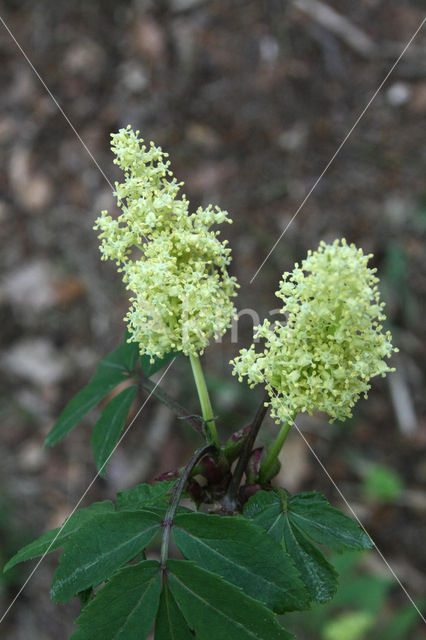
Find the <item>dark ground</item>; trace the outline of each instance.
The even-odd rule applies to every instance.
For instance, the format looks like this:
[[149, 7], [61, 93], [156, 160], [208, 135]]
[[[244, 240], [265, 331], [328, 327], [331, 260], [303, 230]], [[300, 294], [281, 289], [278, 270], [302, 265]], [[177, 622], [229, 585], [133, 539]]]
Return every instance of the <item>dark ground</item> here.
[[[233, 270], [241, 285], [238, 309], [254, 308], [261, 318], [278, 305], [273, 295], [281, 274], [321, 241], [344, 236], [375, 256], [395, 343], [400, 349], [392, 385], [383, 380], [375, 381], [368, 401], [361, 401], [350, 425], [330, 425], [319, 417], [297, 421], [413, 598], [425, 593], [426, 537], [426, 435], [424, 382], [426, 265], [425, 256], [426, 214], [426, 26], [421, 32], [253, 283], [249, 281], [425, 15], [424, 2], [394, 0], [326, 1], [347, 19], [339, 33], [291, 2], [218, 0], [28, 2], [5, 0], [0, 13], [110, 181], [118, 177], [109, 148], [109, 133], [129, 123], [170, 152], [175, 175], [186, 182], [185, 189], [194, 206], [211, 202], [229, 210], [235, 224], [224, 232], [233, 246]], [[109, 185], [4, 28], [0, 24], [0, 140], [2, 147], [0, 185], [0, 306], [1, 450], [0, 531], [2, 561], [44, 530], [62, 522], [95, 474], [88, 443], [94, 414], [54, 449], [42, 449], [43, 440], [62, 407], [88, 379], [98, 358], [121, 342], [127, 299], [113, 265], [100, 263], [93, 223], [101, 208], [115, 209]], [[191, 438], [169, 414], [150, 402], [113, 458], [106, 480], [97, 480], [84, 503], [112, 497], [119, 490], [183, 463], [192, 445]], [[4, 636], [15, 640], [68, 638], [78, 605], [57, 606], [49, 601], [48, 590], [57, 557], [46, 558], [3, 623]], [[258, 400], [232, 380], [227, 362], [238, 350], [228, 337], [210, 348], [205, 358], [221, 423], [233, 429], [245, 425]], [[296, 434], [288, 443], [281, 479], [290, 490], [320, 489], [338, 506], [341, 500]], [[399, 475], [405, 489], [390, 503], [366, 495], [364, 477], [373, 464], [384, 465]], [[193, 411], [198, 411], [186, 363], [176, 362], [164, 385]], [[0, 612], [6, 608], [32, 569], [28, 562], [1, 583]], [[387, 607], [387, 614], [408, 601], [395, 581]], [[250, 323], [248, 317], [240, 322], [240, 345], [249, 343]], [[388, 570], [372, 552], [369, 570], [381, 574]]]

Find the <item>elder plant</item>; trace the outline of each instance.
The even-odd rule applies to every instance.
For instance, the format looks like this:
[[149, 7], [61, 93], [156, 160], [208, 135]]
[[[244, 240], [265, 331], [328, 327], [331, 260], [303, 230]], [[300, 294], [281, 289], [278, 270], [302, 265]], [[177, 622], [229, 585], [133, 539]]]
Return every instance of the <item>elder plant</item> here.
[[[289, 273], [284, 273], [276, 294], [282, 301], [286, 323], [272, 326], [266, 319], [254, 335], [263, 341], [244, 350], [231, 362], [233, 373], [253, 387], [259, 384], [266, 393], [251, 423], [222, 441], [199, 358], [213, 337], [223, 335], [235, 314], [233, 299], [239, 284], [227, 272], [232, 253], [214, 225], [232, 222], [225, 211], [209, 206], [189, 213], [189, 203], [172, 173], [166, 153], [152, 143], [148, 147], [129, 126], [112, 135], [112, 148], [125, 179], [114, 187], [121, 213], [116, 220], [104, 210], [96, 222], [102, 259], [114, 260], [131, 295], [125, 342], [100, 362], [91, 380], [64, 409], [45, 441], [49, 446], [58, 443], [95, 406], [120, 384], [124, 388], [106, 403], [92, 431], [91, 442], [98, 473], [102, 475], [123, 431], [131, 405], [141, 387], [148, 391], [196, 429], [202, 442], [183, 469], [163, 474], [155, 484], [141, 484], [117, 494], [114, 502], [106, 500], [75, 511], [59, 528], [48, 532], [22, 549], [7, 563], [5, 570], [26, 560], [63, 548], [51, 587], [51, 599], [60, 604], [78, 595], [82, 608], [72, 640], [144, 640], [153, 628], [155, 640], [283, 640], [293, 637], [281, 624], [285, 612], [308, 610], [313, 602], [327, 603], [337, 591], [337, 574], [321, 548], [325, 547], [336, 551], [369, 549], [373, 543], [357, 523], [329, 504], [322, 494], [312, 491], [291, 495], [273, 482], [280, 468], [279, 454], [298, 412], [326, 411], [331, 420], [345, 420], [362, 394], [366, 397], [372, 377], [392, 371], [386, 361], [392, 354], [391, 335], [383, 330], [384, 314], [374, 269], [367, 266], [370, 256], [341, 239], [328, 245], [323, 242]], [[180, 353], [189, 358], [203, 416], [192, 416], [150, 378]], [[279, 425], [275, 440], [267, 446], [254, 446], [268, 409]], [[193, 508], [180, 506], [181, 497], [191, 498]], [[182, 557], [169, 553], [172, 539]]]

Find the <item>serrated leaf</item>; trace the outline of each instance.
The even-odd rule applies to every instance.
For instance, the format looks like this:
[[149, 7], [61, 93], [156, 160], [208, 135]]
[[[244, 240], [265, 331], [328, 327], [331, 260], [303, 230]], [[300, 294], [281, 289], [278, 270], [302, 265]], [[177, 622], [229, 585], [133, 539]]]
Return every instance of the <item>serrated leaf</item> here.
[[344, 514], [330, 506], [323, 496], [315, 492], [309, 492], [298, 494], [290, 498], [284, 506], [278, 493], [259, 491], [247, 502], [244, 511], [244, 516], [249, 518], [261, 526], [287, 549], [294, 561], [312, 598], [320, 602], [326, 602], [332, 598], [337, 588], [336, 573], [324, 556], [312, 543], [311, 539], [337, 550], [368, 548], [371, 542], [359, 526]]
[[337, 590], [337, 573], [319, 550], [302, 534], [292, 528], [288, 519], [283, 519], [284, 525], [284, 535], [283, 539], [286, 550], [290, 554], [294, 561], [307, 588], [312, 599], [318, 602], [323, 603], [327, 602], [333, 597]]
[[337, 509], [331, 506], [322, 494], [315, 492], [305, 492], [292, 496], [288, 505], [289, 516], [294, 525], [317, 542], [323, 544], [336, 551], [369, 549], [373, 546], [371, 540], [356, 522]]
[[78, 630], [71, 636], [71, 640], [141, 640], [146, 638], [158, 609], [161, 589], [161, 578], [158, 561], [149, 560], [120, 569], [97, 593], [94, 599], [90, 601], [76, 621], [79, 626]]
[[172, 593], [171, 592], [165, 580], [163, 587], [155, 627], [155, 640], [193, 640], [194, 636], [187, 624]]
[[63, 546], [67, 539], [85, 524], [95, 516], [99, 514], [113, 511], [113, 504], [108, 500], [94, 503], [88, 507], [80, 509], [70, 516], [65, 525], [46, 532], [41, 537], [22, 548], [14, 555], [4, 567], [3, 572], [5, 572], [14, 566], [19, 563], [42, 555], [47, 552], [49, 553]]
[[67, 541], [51, 586], [51, 597], [56, 602], [65, 602], [75, 594], [91, 586], [95, 586], [111, 576], [113, 572], [132, 559], [151, 541], [161, 526], [161, 517], [149, 511], [133, 512], [125, 511], [95, 516], [88, 524], [82, 527]]
[[125, 510], [135, 510], [150, 506], [161, 504], [167, 506], [167, 501], [170, 497], [170, 492], [176, 481], [164, 481], [154, 485], [144, 483], [137, 485], [131, 489], [117, 493], [116, 506], [116, 511]]
[[195, 562], [203, 568], [214, 572], [238, 587], [242, 588], [245, 593], [265, 604], [275, 611], [281, 613], [288, 611], [304, 609], [308, 607], [308, 595], [290, 556], [259, 527], [247, 520], [238, 516], [230, 517], [200, 513], [191, 513], [175, 516], [173, 531], [174, 539], [184, 557]]
[[278, 622], [275, 615], [256, 600], [244, 594], [241, 590], [225, 581], [218, 576], [197, 566], [193, 563], [183, 560], [169, 560], [167, 564], [168, 572], [167, 577], [170, 590], [185, 620], [189, 630], [193, 630], [193, 636], [200, 640], [276, 640], [290, 640], [294, 636], [287, 632]]
[[91, 437], [91, 444], [93, 451], [96, 466], [101, 476], [105, 475], [108, 460], [118, 441], [126, 420], [131, 405], [136, 395], [138, 386], [131, 386], [122, 391], [109, 402], [103, 410], [101, 415], [94, 427]]
[[138, 347], [136, 343], [125, 343], [100, 361], [94, 375], [89, 382], [66, 406], [60, 415], [57, 421], [45, 439], [45, 445], [52, 446], [58, 442], [74, 428], [78, 422], [114, 388], [121, 382], [129, 377], [135, 366], [138, 355]]

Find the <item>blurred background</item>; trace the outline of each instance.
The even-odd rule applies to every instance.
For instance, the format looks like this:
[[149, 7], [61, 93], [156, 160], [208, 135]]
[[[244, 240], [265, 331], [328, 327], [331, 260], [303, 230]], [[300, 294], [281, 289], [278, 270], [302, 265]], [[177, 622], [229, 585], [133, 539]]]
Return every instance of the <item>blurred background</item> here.
[[[98, 414], [94, 410], [65, 440], [53, 449], [43, 449], [43, 440], [66, 402], [88, 381], [99, 358], [123, 341], [127, 297], [113, 264], [101, 263], [93, 223], [101, 210], [117, 211], [109, 183], [120, 177], [109, 149], [109, 133], [129, 124], [170, 152], [172, 167], [194, 207], [212, 202], [229, 211], [235, 223], [222, 231], [233, 248], [232, 271], [241, 284], [237, 310], [254, 309], [262, 319], [279, 304], [274, 295], [281, 274], [321, 242], [343, 236], [374, 255], [391, 330], [400, 352], [393, 360], [398, 371], [387, 379], [374, 380], [369, 399], [360, 401], [352, 420], [331, 426], [323, 416], [299, 416], [298, 425], [419, 607], [425, 606], [426, 528], [425, 314], [426, 272], [425, 248], [426, 226], [426, 31], [424, 27], [252, 284], [251, 279], [425, 15], [422, 0], [323, 0], [226, 0], [43, 1], [3, 0], [1, 16], [78, 132], [80, 141], [5, 28], [0, 23], [0, 238], [0, 420], [0, 559], [2, 564], [21, 546], [64, 520], [96, 473], [88, 441]], [[339, 557], [343, 585], [333, 606], [289, 617], [285, 624], [307, 640], [421, 639], [425, 625], [375, 551], [363, 556]], [[184, 463], [197, 440], [169, 411], [150, 401], [112, 458], [106, 478], [96, 481], [84, 503], [114, 497], [116, 492]], [[46, 558], [2, 624], [3, 638], [49, 640], [69, 637], [79, 603], [57, 606], [49, 600], [49, 587], [58, 553]], [[222, 435], [248, 424], [262, 395], [260, 390], [250, 391], [233, 378], [227, 361], [252, 340], [252, 319], [244, 313], [238, 324], [238, 342], [228, 335], [208, 349], [204, 360]], [[321, 490], [335, 506], [346, 507], [296, 432], [285, 447], [279, 481], [291, 491]], [[178, 358], [162, 384], [192, 412], [199, 412], [187, 361]], [[4, 611], [36, 563], [29, 562], [0, 577], [0, 611]], [[277, 428], [271, 422], [266, 425], [271, 437]]]

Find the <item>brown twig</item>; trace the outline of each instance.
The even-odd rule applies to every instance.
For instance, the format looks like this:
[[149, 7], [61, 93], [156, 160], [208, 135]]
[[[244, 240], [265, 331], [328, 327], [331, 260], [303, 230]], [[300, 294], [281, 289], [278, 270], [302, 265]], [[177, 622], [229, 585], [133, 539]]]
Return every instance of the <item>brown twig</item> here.
[[251, 427], [249, 435], [245, 443], [240, 455], [226, 494], [222, 502], [223, 507], [227, 510], [231, 512], [235, 510], [237, 502], [237, 496], [243, 474], [246, 470], [249, 459], [259, 430], [267, 411], [267, 407], [265, 403], [269, 397], [266, 391], [258, 408]]
[[204, 438], [202, 426], [189, 412], [170, 396], [160, 387], [143, 374], [139, 374], [140, 383], [143, 388], [151, 393], [159, 400], [175, 413], [178, 417], [184, 420]]
[[192, 457], [182, 471], [178, 481], [174, 488], [171, 500], [164, 519], [163, 522], [163, 533], [161, 545], [161, 566], [162, 570], [166, 570], [166, 562], [167, 562], [170, 533], [174, 518], [182, 493], [189, 478], [194, 468], [199, 460], [210, 451], [215, 449], [214, 445], [207, 444], [195, 451]]

